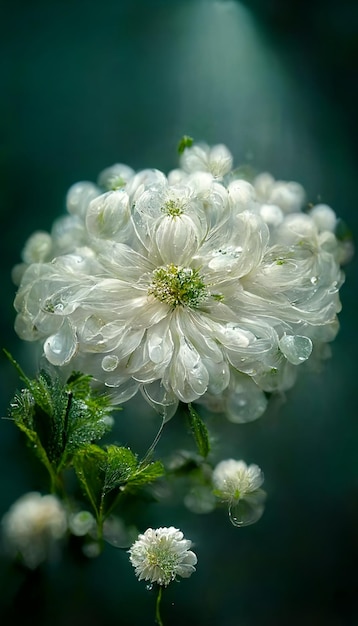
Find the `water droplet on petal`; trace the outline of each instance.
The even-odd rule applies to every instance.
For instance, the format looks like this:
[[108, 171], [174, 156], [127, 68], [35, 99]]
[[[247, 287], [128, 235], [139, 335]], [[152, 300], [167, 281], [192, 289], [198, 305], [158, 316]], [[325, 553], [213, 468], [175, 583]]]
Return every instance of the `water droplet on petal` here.
[[237, 527], [242, 527], [250, 525], [258, 521], [261, 517], [263, 513], [264, 509], [264, 505], [262, 501], [259, 501], [255, 498], [251, 499], [243, 499], [230, 505], [229, 508], [229, 518], [232, 524]]
[[304, 336], [296, 335], [284, 335], [279, 342], [279, 346], [282, 352], [289, 362], [293, 364], [293, 365], [297, 365], [304, 361], [308, 359], [312, 351], [312, 342], [310, 338]]
[[153, 584], [151, 583], [146, 585], [146, 589], [147, 591], [151, 591], [153, 588]]

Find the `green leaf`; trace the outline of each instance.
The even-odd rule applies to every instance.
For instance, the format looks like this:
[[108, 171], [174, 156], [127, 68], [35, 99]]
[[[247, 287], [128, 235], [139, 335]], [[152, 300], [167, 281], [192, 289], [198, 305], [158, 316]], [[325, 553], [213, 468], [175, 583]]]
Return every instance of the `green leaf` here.
[[137, 458], [129, 448], [111, 445], [105, 450], [95, 445], [89, 445], [76, 453], [73, 463], [76, 473], [84, 491], [91, 503], [99, 521], [103, 521], [116, 504], [119, 496], [123, 493], [126, 486], [132, 490], [154, 481], [164, 473], [164, 468], [161, 462], [157, 461], [144, 466], [138, 465]]
[[6, 356], [12, 364], [17, 371], [19, 375], [20, 379], [22, 379], [26, 385], [29, 381], [28, 377], [25, 374], [20, 366], [11, 354], [12, 353], [8, 352], [4, 347], [3, 351]]
[[19, 429], [26, 435], [28, 444], [38, 458], [46, 467], [52, 475], [52, 468], [46, 452], [42, 445], [37, 432], [34, 428], [34, 421], [35, 403], [32, 395], [28, 389], [24, 389], [15, 395], [10, 405], [11, 417], [15, 422]]
[[74, 454], [83, 447], [98, 440], [110, 429], [112, 424], [110, 414], [115, 408], [111, 406], [109, 396], [97, 394], [92, 388], [90, 376], [86, 376], [78, 372], [73, 372], [65, 384], [55, 372], [49, 372], [42, 369], [36, 378], [30, 379], [23, 373], [20, 367], [7, 352], [8, 358], [12, 361], [26, 385], [25, 389], [16, 394], [9, 408], [8, 415], [25, 434], [37, 455], [47, 468], [52, 467], [51, 475], [57, 475], [66, 467], [70, 465]]
[[178, 145], [177, 149], [179, 154], [182, 154], [185, 150], [187, 148], [192, 146], [193, 142], [194, 141], [192, 137], [185, 135], [184, 135], [179, 142]]
[[125, 484], [135, 472], [137, 467], [137, 461], [136, 456], [132, 453], [130, 449], [123, 447], [118, 447], [114, 445], [110, 445], [107, 449], [107, 455], [106, 464], [103, 468], [105, 474], [104, 491], [106, 493]]
[[129, 486], [140, 486], [154, 482], [158, 478], [164, 475], [165, 471], [163, 463], [160, 461], [156, 461], [142, 467], [140, 465], [133, 475], [129, 478], [128, 483]]
[[95, 512], [98, 520], [99, 519], [104, 493], [105, 472], [101, 469], [106, 466], [107, 452], [95, 444], [90, 444], [78, 451], [74, 457], [73, 462], [77, 477]]
[[188, 405], [189, 422], [190, 428], [196, 443], [199, 453], [205, 458], [208, 454], [210, 450], [209, 434], [206, 425], [190, 403]]

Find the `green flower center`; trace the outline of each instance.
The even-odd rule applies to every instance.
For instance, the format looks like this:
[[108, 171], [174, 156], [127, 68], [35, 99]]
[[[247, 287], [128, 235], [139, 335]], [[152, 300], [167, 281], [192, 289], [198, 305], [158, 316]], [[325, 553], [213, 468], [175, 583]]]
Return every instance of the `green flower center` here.
[[198, 307], [209, 296], [209, 292], [198, 270], [186, 267], [177, 266], [173, 264], [157, 268], [153, 273], [153, 279], [148, 291], [149, 294], [166, 303], [174, 308], [179, 305], [190, 307]]
[[155, 568], [159, 568], [161, 572], [160, 580], [158, 580], [159, 584], [163, 583], [167, 585], [175, 578], [176, 568], [178, 565], [178, 555], [171, 552], [167, 545], [158, 545], [147, 551], [146, 558], [149, 566]]
[[183, 206], [179, 201], [172, 199], [171, 199], [166, 202], [162, 208], [162, 211], [166, 214], [172, 217], [180, 216], [184, 213]]

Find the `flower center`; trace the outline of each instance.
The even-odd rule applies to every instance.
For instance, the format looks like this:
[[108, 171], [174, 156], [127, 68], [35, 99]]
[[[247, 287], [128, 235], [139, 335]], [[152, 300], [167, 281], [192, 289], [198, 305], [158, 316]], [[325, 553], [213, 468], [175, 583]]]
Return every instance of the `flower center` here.
[[148, 292], [159, 300], [173, 307], [173, 308], [179, 305], [191, 307], [197, 307], [210, 295], [204, 282], [201, 277], [198, 270], [186, 267], [177, 266], [173, 264], [169, 265], [157, 268], [153, 273], [153, 279]]
[[176, 553], [171, 553], [169, 547], [158, 545], [147, 551], [146, 559], [151, 568], [159, 568], [160, 572], [160, 575], [158, 579], [159, 584], [163, 583], [167, 585], [175, 578], [176, 568], [178, 565], [178, 557]]
[[183, 214], [184, 212], [182, 204], [177, 200], [171, 199], [167, 201], [166, 201], [162, 209], [163, 212], [172, 217], [175, 217]]

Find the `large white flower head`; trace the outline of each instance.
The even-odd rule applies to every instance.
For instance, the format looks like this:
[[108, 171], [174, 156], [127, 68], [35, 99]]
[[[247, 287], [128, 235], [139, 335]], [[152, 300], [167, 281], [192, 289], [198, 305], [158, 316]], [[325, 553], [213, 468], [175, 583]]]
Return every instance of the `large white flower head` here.
[[56, 547], [67, 531], [67, 519], [66, 512], [62, 504], [54, 495], [42, 495], [37, 492], [29, 492], [19, 498], [2, 518], [2, 532], [6, 550], [15, 557], [18, 553], [26, 566], [33, 569], [46, 560], [52, 558], [56, 553]]
[[190, 540], [185, 539], [183, 534], [179, 529], [172, 527], [163, 527], [156, 529], [148, 528], [144, 534], [140, 534], [138, 538], [129, 550], [130, 559], [139, 580], [144, 580], [164, 586], [166, 586], [178, 576], [186, 578], [191, 576], [195, 569], [197, 558], [194, 552], [190, 550], [192, 543]]
[[334, 339], [338, 329], [337, 314], [340, 310], [339, 289], [343, 281], [341, 266], [345, 256], [334, 232], [336, 217], [330, 207], [302, 210], [303, 196], [300, 184], [276, 182], [270, 176], [250, 182], [235, 177], [230, 151], [223, 145], [209, 147], [203, 144], [187, 148], [179, 161], [181, 166], [167, 175], [153, 168], [136, 172], [120, 163], [102, 171], [96, 184], [85, 181], [73, 185], [67, 195], [68, 215], [56, 221], [51, 233], [35, 233], [25, 245], [22, 265], [16, 267], [13, 276], [19, 288], [15, 300], [17, 333], [25, 340], [41, 342], [46, 360], [64, 370], [76, 369], [92, 375], [95, 381], [111, 390], [115, 404], [127, 401], [139, 391], [167, 419], [175, 413], [178, 403], [199, 401], [223, 411], [236, 423], [258, 418], [266, 408], [268, 392], [287, 390], [294, 382], [298, 367], [309, 358], [313, 350]]

